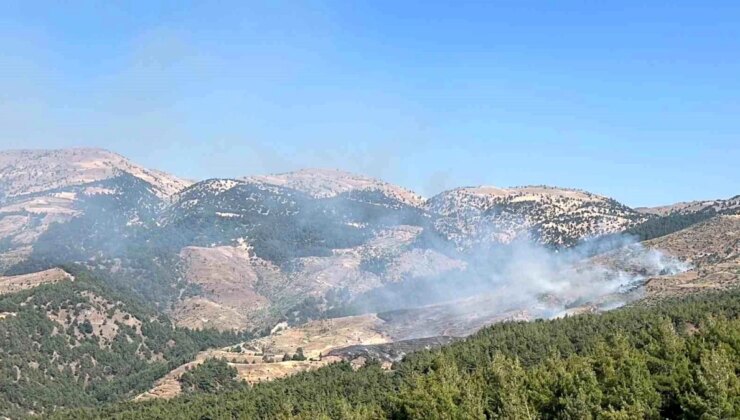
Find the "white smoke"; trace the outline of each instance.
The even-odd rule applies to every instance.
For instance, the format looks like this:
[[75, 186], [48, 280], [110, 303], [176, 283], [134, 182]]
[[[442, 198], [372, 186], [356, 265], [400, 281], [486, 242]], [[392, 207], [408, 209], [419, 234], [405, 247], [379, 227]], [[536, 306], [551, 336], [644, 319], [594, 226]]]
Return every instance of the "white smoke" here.
[[[383, 310], [410, 309], [402, 318], [396, 317], [398, 335], [406, 339], [447, 334], [465, 335], [487, 324], [507, 319], [551, 318], [582, 312], [593, 312], [614, 309], [641, 297], [643, 284], [651, 277], [676, 274], [688, 270], [690, 265], [660, 251], [648, 248], [628, 237], [611, 237], [608, 244], [595, 240], [567, 249], [556, 250], [537, 244], [530, 240], [518, 240], [509, 244], [477, 249], [467, 254], [468, 268], [457, 276], [444, 277], [409, 291], [403, 288], [389, 288], [385, 294], [380, 293], [373, 302], [393, 302], [392, 307], [384, 306]], [[370, 312], [378, 308], [366, 307], [365, 311]], [[413, 313], [418, 313], [418, 321], [414, 319]], [[410, 322], [414, 327], [402, 325]]]
[[559, 252], [529, 242], [517, 241], [509, 246], [505, 253], [505, 258], [497, 258], [498, 265], [492, 268], [491, 277], [492, 292], [506, 293], [510, 299], [518, 301], [530, 301], [533, 305], [548, 301], [551, 310], [565, 309], [569, 306], [589, 304], [597, 305], [606, 300], [621, 299], [624, 303], [629, 299], [628, 295], [639, 287], [650, 277], [677, 273], [689, 269], [688, 265], [672, 257], [654, 249], [649, 249], [636, 242], [626, 243], [619, 249], [603, 255], [591, 257], [589, 245]]

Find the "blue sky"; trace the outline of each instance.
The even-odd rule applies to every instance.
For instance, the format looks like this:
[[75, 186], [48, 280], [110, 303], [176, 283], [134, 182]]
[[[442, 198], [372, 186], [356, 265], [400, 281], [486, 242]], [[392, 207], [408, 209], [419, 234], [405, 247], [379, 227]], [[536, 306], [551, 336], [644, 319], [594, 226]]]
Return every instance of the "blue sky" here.
[[481, 2], [390, 1], [352, 2], [123, 2], [4, 2], [0, 6], [0, 144], [1, 148], [107, 147], [143, 164], [195, 179], [285, 171], [305, 167], [334, 167], [364, 173], [409, 187], [427, 196], [453, 186], [487, 184], [502, 186], [545, 184], [581, 188], [607, 195], [633, 206], [661, 204], [684, 200], [727, 197], [740, 193], [740, 3], [736, 2], [568, 2], [491, 1]]

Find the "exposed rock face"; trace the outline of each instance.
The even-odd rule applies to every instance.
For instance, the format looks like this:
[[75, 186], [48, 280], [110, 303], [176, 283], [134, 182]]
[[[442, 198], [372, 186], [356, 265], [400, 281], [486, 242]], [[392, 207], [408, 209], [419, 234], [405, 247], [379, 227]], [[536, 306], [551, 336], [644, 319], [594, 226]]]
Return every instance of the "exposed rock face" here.
[[438, 230], [460, 246], [466, 247], [485, 242], [509, 242], [522, 235], [531, 236], [540, 243], [555, 245], [570, 245], [584, 238], [622, 231], [648, 218], [609, 198], [578, 190], [538, 186], [505, 189], [493, 187], [480, 187], [460, 188], [444, 192], [430, 199], [426, 206], [429, 211], [440, 216], [436, 223]]

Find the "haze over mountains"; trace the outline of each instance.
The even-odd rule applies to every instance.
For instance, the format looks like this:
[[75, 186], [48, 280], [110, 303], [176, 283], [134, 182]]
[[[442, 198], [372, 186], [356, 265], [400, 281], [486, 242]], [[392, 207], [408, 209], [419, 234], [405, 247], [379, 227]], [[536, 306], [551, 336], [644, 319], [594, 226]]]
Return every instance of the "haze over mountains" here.
[[114, 153], [98, 149], [0, 152], [0, 268], [11, 275], [76, 263], [118, 279], [113, 282], [157, 303], [184, 326], [226, 329], [265, 327], [291, 314], [297, 320], [317, 311], [327, 311], [364, 293], [395, 283], [465, 273], [471, 257], [496, 246], [521, 241], [554, 249], [572, 247], [588, 239], [628, 231], [675, 214], [698, 214], [704, 212], [734, 213], [738, 198], [654, 210], [632, 209], [609, 198], [583, 191], [545, 186], [502, 188], [488, 186], [455, 188], [425, 200], [412, 191], [364, 176], [335, 170], [309, 169], [274, 175], [253, 175], [238, 179], [211, 179], [193, 183], [158, 171], [144, 168]]
[[[233, 356], [241, 377], [253, 383], [372, 353], [389, 363], [416, 347], [444, 344], [498, 321], [546, 318], [611, 309], [632, 302], [736, 286], [740, 275], [740, 197], [635, 210], [612, 199], [581, 190], [544, 186], [502, 188], [487, 186], [455, 188], [426, 199], [410, 190], [361, 175], [327, 169], [307, 169], [288, 173], [190, 182], [131, 162], [117, 154], [99, 149], [0, 151], [0, 276], [0, 327], [26, 344], [7, 350], [1, 367], [15, 377], [23, 390], [38, 383], [51, 390], [70, 382], [91, 402], [133, 398], [170, 397], [179, 393], [182, 372], [212, 357]], [[41, 404], [27, 398], [6, 397], [15, 413], [64, 404], [55, 393]], [[133, 357], [139, 361], [124, 375], [111, 375], [98, 366], [98, 359], [112, 356], [116, 366]], [[309, 360], [266, 365], [286, 353], [295, 354], [300, 346]], [[145, 378], [135, 386], [122, 380], [128, 375]], [[28, 331], [32, 318], [49, 329]], [[23, 347], [42, 346], [32, 357]], [[55, 345], [41, 344], [52, 331]], [[64, 373], [64, 381], [52, 373], [54, 368]], [[238, 357], [229, 348], [238, 342]]]

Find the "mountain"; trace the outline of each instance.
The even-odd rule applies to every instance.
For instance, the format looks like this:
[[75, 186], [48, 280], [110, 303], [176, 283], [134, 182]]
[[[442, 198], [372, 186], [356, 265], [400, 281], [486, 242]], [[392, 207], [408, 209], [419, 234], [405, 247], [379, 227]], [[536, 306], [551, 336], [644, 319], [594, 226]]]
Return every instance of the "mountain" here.
[[[660, 264], [671, 262], [659, 253], [641, 253], [640, 248], [660, 250], [678, 258], [689, 266], [689, 271], [672, 274], [666, 268], [645, 280], [646, 301], [652, 309], [644, 310], [639, 304], [611, 317], [601, 325], [600, 317], [571, 317], [580, 313], [591, 313], [596, 309], [590, 304], [582, 304], [581, 308], [572, 307], [568, 312], [570, 317], [547, 324], [516, 322], [533, 319], [535, 315], [525, 310], [500, 310], [501, 297], [513, 305], [513, 298], [481, 295], [472, 298], [408, 309], [312, 321], [296, 326], [278, 324], [268, 336], [249, 340], [231, 346], [204, 350], [192, 360], [177, 367], [157, 381], [151, 389], [139, 395], [136, 400], [171, 398], [188, 391], [184, 388], [188, 372], [198, 372], [218, 360], [233, 368], [235, 377], [254, 385], [254, 392], [272, 386], [262, 383], [302, 372], [318, 370], [324, 375], [333, 375], [333, 364], [347, 362], [348, 373], [366, 364], [371, 355], [382, 361], [382, 369], [392, 369], [387, 375], [403, 375], [432, 349], [455, 342], [457, 337], [468, 336], [484, 326], [505, 322], [465, 340], [477, 343], [469, 347], [459, 344], [446, 348], [445, 353], [459, 346], [460, 357], [470, 363], [470, 352], [507, 349], [528, 361], [526, 354], [550, 339], [560, 347], [564, 327], [577, 343], [594, 339], [595, 331], [614, 331], [615, 325], [640, 325], [639, 331], [654, 323], [656, 329], [669, 313], [686, 330], [676, 330], [683, 337], [694, 337], [698, 334], [709, 334], [708, 325], [696, 327], [697, 314], [736, 314], [733, 309], [737, 304], [732, 291], [740, 284], [740, 218], [736, 216], [718, 216], [678, 232], [617, 251], [618, 258], [603, 255], [626, 269], [641, 272], [646, 268], [639, 265], [630, 268], [624, 264], [637, 264], [641, 258], [661, 258]], [[224, 261], [240, 257], [218, 247], [198, 250], [189, 258], [208, 258], [207, 253], [219, 253], [223, 279], [229, 279], [231, 274], [244, 275], [232, 269], [246, 264], [229, 264]], [[512, 333], [511, 328], [530, 328], [533, 342], [522, 344], [522, 332]], [[163, 409], [185, 410], [182, 398], [171, 403], [157, 403]], [[687, 299], [695, 294], [699, 298], [683, 303], [662, 303], [667, 297]], [[707, 301], [701, 296], [706, 290], [722, 291], [730, 295], [714, 295]], [[142, 405], [115, 408], [145, 413]], [[311, 377], [309, 384], [320, 387], [325, 377]], [[292, 386], [290, 380], [273, 386]], [[542, 304], [558, 304], [545, 297]], [[582, 351], [559, 347], [561, 352]], [[294, 360], [296, 354], [304, 355], [305, 359]], [[733, 326], [721, 324], [722, 332]], [[541, 335], [546, 325], [548, 336]], [[494, 337], [482, 338], [494, 331]], [[233, 398], [228, 394], [218, 398]], [[246, 250], [241, 258], [248, 258]], [[420, 351], [420, 355], [408, 354]]]
[[367, 192], [374, 191], [400, 203], [414, 207], [421, 207], [424, 203], [424, 199], [419, 195], [407, 189], [368, 177], [343, 171], [327, 169], [304, 169], [302, 170], [280, 174], [248, 177], [244, 179], [249, 181], [290, 188], [303, 192], [315, 198], [328, 198], [351, 192], [363, 191]]
[[[637, 211], [606, 197], [579, 190], [539, 186], [506, 188], [470, 187], [452, 189], [426, 200], [410, 191], [379, 180], [340, 171], [311, 169], [282, 174], [190, 182], [136, 165], [115, 154], [94, 148], [57, 151], [17, 151], [1, 153], [0, 244], [0, 334], [15, 343], [0, 349], [0, 367], [6, 379], [0, 387], [0, 415], [47, 414], [51, 407], [95, 406], [120, 399], [168, 396], [201, 388], [237, 389], [239, 385], [220, 382], [235, 368], [239, 377], [254, 383], [320, 367], [338, 361], [350, 361], [356, 369], [371, 355], [380, 355], [387, 368], [408, 352], [453, 342], [491, 324], [605, 311], [630, 303], [649, 303], [710, 289], [724, 290], [738, 285], [737, 198], [674, 207], [674, 211]], [[649, 236], [637, 244], [622, 235]], [[214, 385], [208, 377], [221, 374]]]
[[635, 236], [641, 240], [647, 240], [671, 234], [693, 225], [710, 219], [718, 215], [735, 215], [740, 214], [740, 195], [727, 199], [686, 202], [652, 208], [640, 208], [635, 210], [653, 216], [640, 224], [627, 229], [624, 233]]
[[81, 264], [115, 288], [131, 291], [170, 315], [180, 325], [195, 328], [211, 327], [223, 330], [265, 328], [283, 319], [295, 323], [322, 317], [364, 295], [373, 302], [381, 299], [373, 290], [416, 291], [425, 281], [458, 282], [460, 290], [471, 291], [464, 279], [476, 248], [506, 244], [525, 236], [552, 248], [572, 246], [587, 238], [623, 231], [658, 217], [637, 212], [609, 198], [577, 190], [549, 187], [521, 187], [504, 189], [492, 187], [458, 188], [425, 200], [409, 190], [378, 180], [337, 170], [310, 169], [281, 174], [230, 179], [210, 179], [190, 184], [167, 174], [142, 168], [111, 152], [95, 149], [5, 152], [2, 182], [5, 195], [0, 213], [0, 269], [11, 275], [48, 269], [72, 262]]
[[[158, 235], [178, 244], [172, 249], [185, 255], [187, 270], [190, 281], [206, 287], [199, 297], [176, 302], [175, 317], [190, 325], [211, 325], [218, 328], [251, 326], [255, 319], [266, 319], [263, 312], [281, 313], [308, 299], [323, 300], [326, 294], [339, 289], [359, 293], [406, 275], [422, 274], [425, 270], [436, 273], [451, 269], [459, 265], [440, 253], [417, 247], [416, 241], [426, 228], [432, 229], [430, 216], [418, 207], [410, 206], [381, 190], [368, 189], [336, 191], [335, 195], [318, 198], [299, 190], [252, 180], [215, 179], [199, 182], [181, 192], [163, 214]], [[256, 299], [247, 306], [233, 298], [239, 295], [252, 296]], [[205, 273], [221, 273], [219, 279], [207, 280], [212, 276]], [[231, 283], [239, 290], [223, 288]], [[245, 323], [247, 312], [251, 321]], [[240, 274], [236, 278], [228, 272]], [[344, 173], [336, 172], [345, 180]]]
[[43, 150], [22, 150], [0, 151], [0, 200], [48, 191], [58, 191], [70, 186], [87, 184], [112, 178], [122, 173], [127, 173], [150, 184], [154, 193], [163, 198], [169, 197], [187, 186], [191, 183], [160, 171], [144, 168], [115, 153], [102, 149], [81, 148], [77, 149]]
[[572, 245], [586, 238], [623, 231], [644, 221], [649, 218], [609, 198], [579, 190], [540, 186], [519, 187], [507, 189], [483, 186], [459, 188], [444, 192], [430, 199], [426, 205], [427, 210], [440, 216], [435, 223], [437, 229], [447, 238], [464, 247], [487, 242], [509, 242], [520, 236], [528, 236], [540, 243], [559, 246]]
[[[608, 267], [620, 267], [625, 272], [643, 277], [642, 302], [654, 302], [671, 297], [680, 297], [712, 290], [717, 291], [731, 290], [740, 286], [740, 215], [716, 215], [708, 219], [695, 223], [683, 229], [642, 242], [617, 248], [596, 256], [588, 263]], [[643, 263], [645, 258], [652, 260], [657, 271], [646, 272]]]
[[662, 206], [652, 207], [639, 207], [634, 210], [643, 213], [661, 216], [666, 216], [677, 213], [682, 214], [698, 213], [712, 210], [718, 213], [723, 213], [732, 211], [740, 208], [740, 195], [727, 199], [722, 199], [698, 201], [682, 202]]
[[[80, 247], [76, 242], [89, 242], [84, 257], [89, 257], [99, 250], [90, 247], [117, 245], [114, 239], [126, 228], [134, 229], [153, 224], [154, 214], [163, 208], [172, 195], [190, 183], [162, 172], [147, 169], [133, 163], [114, 153], [99, 149], [66, 149], [62, 150], [25, 150], [0, 152], [0, 270], [5, 270], [31, 258], [49, 259], [46, 255], [39, 256], [38, 244], [53, 242], [46, 237], [50, 229], [70, 224], [83, 230], [70, 232], [69, 225], [66, 230], [67, 240]], [[62, 262], [74, 261], [65, 252], [58, 253], [65, 258]]]
[[646, 290], [652, 296], [666, 296], [685, 295], [704, 290], [724, 290], [740, 286], [740, 215], [720, 215], [671, 234], [647, 241], [644, 245], [656, 249], [660, 249], [669, 254], [676, 256], [690, 265], [690, 270], [673, 276], [664, 276], [652, 279], [646, 283]]

